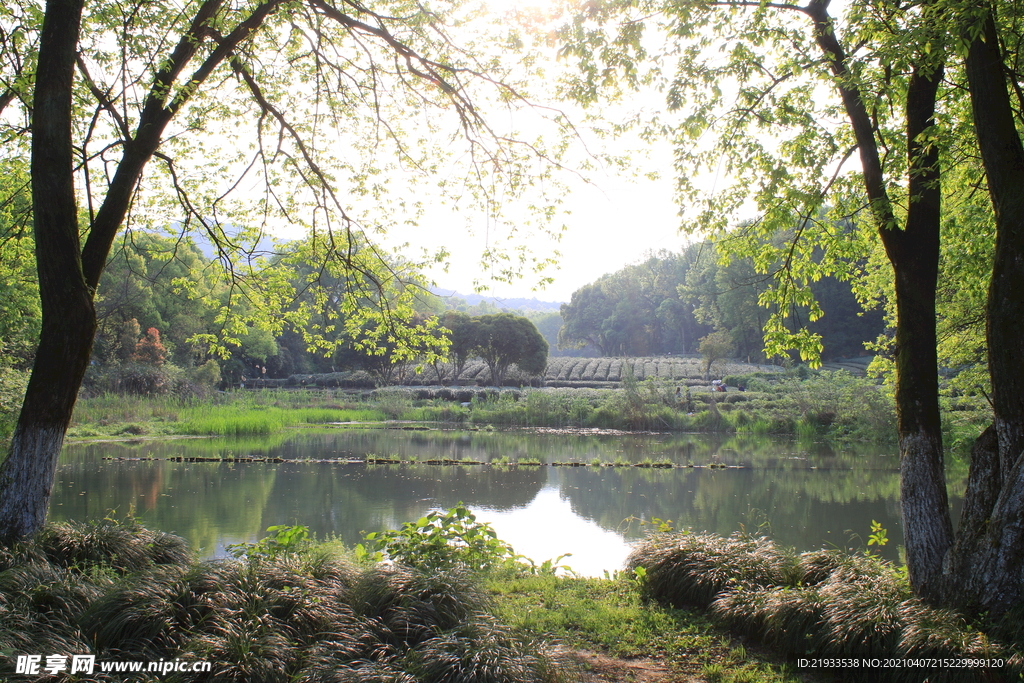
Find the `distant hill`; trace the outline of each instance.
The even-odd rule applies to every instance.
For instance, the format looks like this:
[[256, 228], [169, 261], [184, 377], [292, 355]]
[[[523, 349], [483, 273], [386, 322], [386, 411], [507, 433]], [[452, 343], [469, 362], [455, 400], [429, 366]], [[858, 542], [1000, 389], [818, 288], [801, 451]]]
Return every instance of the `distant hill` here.
[[477, 294], [461, 294], [454, 290], [438, 288], [430, 290], [436, 295], [448, 299], [461, 299], [471, 306], [475, 306], [483, 302], [500, 309], [516, 310], [526, 312], [534, 311], [547, 312], [558, 312], [563, 302], [542, 301], [535, 298], [507, 298], [481, 295]]
[[[187, 233], [187, 237], [191, 240], [205, 257], [211, 260], [219, 258], [220, 254], [218, 249], [211, 241], [207, 232], [201, 229], [192, 229]], [[257, 257], [263, 256], [264, 257], [271, 256], [275, 251], [273, 237], [268, 235], [261, 238], [253, 250], [252, 256]]]

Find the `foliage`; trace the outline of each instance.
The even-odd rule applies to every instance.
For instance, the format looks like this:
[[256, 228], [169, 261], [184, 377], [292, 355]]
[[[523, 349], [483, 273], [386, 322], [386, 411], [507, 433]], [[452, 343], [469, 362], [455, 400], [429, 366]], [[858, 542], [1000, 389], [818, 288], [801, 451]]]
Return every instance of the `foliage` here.
[[[627, 367], [625, 381], [612, 384], [619, 389], [559, 388], [523, 389], [476, 387], [392, 387], [356, 395], [339, 390], [267, 389], [218, 394], [195, 400], [195, 393], [150, 395], [130, 399], [111, 394], [86, 395], [77, 404], [74, 423], [75, 435], [117, 434], [128, 425], [143, 423], [150, 432], [214, 435], [237, 434], [270, 434], [293, 426], [337, 422], [369, 422], [397, 419], [524, 427], [634, 429], [793, 434], [799, 425], [809, 425], [814, 438], [852, 438], [875, 441], [892, 439], [894, 416], [892, 399], [886, 387], [843, 371], [812, 372], [806, 380], [765, 372], [761, 377], [775, 377], [772, 383], [746, 375], [731, 375], [729, 380], [746, 382], [748, 390], [713, 394], [702, 380], [685, 381], [660, 376], [661, 362], [651, 378], [640, 380], [630, 376], [631, 368], [645, 365], [639, 360]], [[963, 398], [949, 415], [960, 421], [957, 433], [962, 441], [980, 430], [979, 404]], [[685, 365], [671, 365], [699, 374], [699, 363], [694, 358]]]
[[872, 520], [871, 525], [871, 533], [868, 538], [867, 546], [875, 545], [882, 547], [888, 544], [887, 531], [879, 522]]
[[447, 569], [462, 567], [476, 571], [488, 570], [519, 559], [510, 545], [500, 540], [489, 524], [476, 522], [476, 516], [461, 502], [446, 511], [433, 511], [413, 522], [407, 522], [399, 529], [364, 534], [364, 543], [356, 547], [356, 557], [379, 560], [385, 558], [398, 563], [427, 570]]
[[206, 359], [203, 349], [190, 341], [195, 334], [215, 333], [218, 308], [228, 301], [228, 290], [215, 276], [215, 265], [192, 240], [160, 230], [146, 231], [126, 231], [117, 242], [102, 276], [98, 289], [96, 305], [99, 326], [94, 356], [101, 362], [127, 362], [135, 352], [143, 330], [155, 328], [161, 331], [161, 343], [169, 360], [180, 367], [187, 368]]
[[703, 359], [704, 367], [704, 376], [706, 380], [710, 378], [711, 369], [718, 361], [728, 357], [735, 351], [735, 343], [732, 338], [727, 332], [720, 330], [709, 334], [700, 340], [699, 350]]
[[453, 382], [457, 382], [470, 358], [476, 354], [476, 348], [478, 344], [478, 326], [473, 318], [464, 313], [457, 311], [447, 311], [441, 319], [441, 324], [447, 332], [450, 343], [447, 352], [451, 371], [449, 376], [443, 377], [439, 365], [435, 363], [435, 370], [439, 381], [447, 380]]
[[21, 407], [22, 400], [29, 377], [28, 372], [17, 370], [0, 363], [0, 437], [7, 437], [12, 433]]
[[29, 370], [35, 354], [35, 347], [39, 332], [41, 314], [34, 260], [34, 240], [32, 236], [26, 167], [21, 159], [5, 157], [0, 162], [0, 367], [12, 367], [18, 370]]
[[[763, 358], [763, 328], [770, 311], [760, 304], [761, 295], [768, 286], [763, 275], [757, 273], [752, 256], [735, 257], [719, 263], [727, 248], [713, 239], [692, 244], [679, 254], [660, 252], [639, 263], [604, 276], [574, 293], [571, 302], [562, 306], [563, 326], [559, 333], [559, 344], [567, 349], [583, 345], [607, 356], [696, 353], [700, 339], [713, 330], [726, 330], [736, 345], [731, 353], [750, 359]], [[821, 335], [825, 356], [862, 355], [866, 341], [873, 341], [882, 332], [881, 313], [863, 314], [848, 284], [827, 276], [810, 285], [826, 316], [811, 323], [811, 329]], [[795, 309], [787, 324], [791, 327], [805, 323], [806, 311]]]
[[254, 543], [245, 543], [228, 545], [226, 549], [235, 558], [243, 558], [251, 562], [255, 561], [270, 560], [289, 555], [296, 555], [310, 547], [310, 536], [308, 527], [301, 525], [275, 525], [267, 528], [268, 535]]
[[167, 352], [160, 340], [160, 334], [158, 328], [152, 327], [147, 330], [145, 337], [137, 342], [131, 360], [141, 363], [157, 366], [163, 365]]
[[221, 372], [219, 366], [214, 359], [209, 359], [204, 363], [188, 371], [190, 380], [202, 387], [213, 388], [218, 386], [221, 380]]
[[475, 353], [483, 359], [491, 372], [491, 383], [501, 387], [510, 365], [515, 364], [524, 372], [531, 375], [542, 374], [547, 366], [547, 343], [533, 323], [526, 318], [505, 313], [481, 316], [477, 319]]
[[680, 254], [665, 252], [653, 254], [642, 262], [604, 276], [574, 292], [569, 303], [562, 306], [561, 313], [564, 322], [559, 334], [559, 345], [566, 348], [589, 345], [605, 356], [645, 356], [670, 353], [689, 353], [696, 350], [696, 339], [708, 330], [693, 314], [693, 301], [680, 296], [679, 288], [702, 255], [702, 245], [693, 245]]

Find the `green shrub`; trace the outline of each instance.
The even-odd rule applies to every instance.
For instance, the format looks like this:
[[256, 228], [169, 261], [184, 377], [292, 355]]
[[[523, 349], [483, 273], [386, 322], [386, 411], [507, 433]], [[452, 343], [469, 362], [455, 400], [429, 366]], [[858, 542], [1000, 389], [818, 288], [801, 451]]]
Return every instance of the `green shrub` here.
[[445, 512], [433, 511], [413, 522], [407, 522], [399, 529], [364, 534], [364, 543], [356, 546], [357, 557], [377, 560], [386, 559], [413, 567], [431, 569], [462, 567], [474, 570], [486, 570], [516, 560], [517, 556], [509, 545], [499, 539], [490, 524], [476, 522], [476, 517], [464, 504], [459, 503]]
[[273, 559], [284, 556], [298, 554], [309, 547], [310, 539], [308, 527], [300, 525], [293, 526], [285, 525], [276, 525], [267, 528], [268, 536], [252, 544], [246, 543], [228, 545], [226, 549], [234, 558], [245, 558], [251, 561]]
[[0, 365], [0, 438], [6, 438], [12, 434], [20, 411], [29, 376], [28, 371], [21, 371]]

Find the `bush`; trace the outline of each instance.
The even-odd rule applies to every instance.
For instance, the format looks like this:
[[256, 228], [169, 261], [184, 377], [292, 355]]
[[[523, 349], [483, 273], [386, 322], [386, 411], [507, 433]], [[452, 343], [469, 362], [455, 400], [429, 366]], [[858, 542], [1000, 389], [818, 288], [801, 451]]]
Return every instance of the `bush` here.
[[364, 537], [365, 545], [361, 544], [356, 548], [357, 557], [380, 560], [385, 558], [408, 566], [431, 570], [461, 567], [473, 570], [486, 570], [514, 561], [518, 557], [510, 546], [499, 539], [490, 524], [476, 522], [476, 517], [464, 504], [459, 503], [446, 512], [433, 511], [413, 522], [406, 522], [401, 529], [367, 533]]
[[215, 360], [210, 359], [203, 364], [191, 369], [187, 373], [191, 381], [200, 386], [210, 388], [216, 387], [221, 381], [220, 365]]
[[5, 438], [12, 434], [20, 411], [30, 372], [17, 370], [0, 365], [0, 437]]
[[780, 550], [769, 539], [738, 534], [728, 538], [709, 533], [682, 532], [674, 534], [657, 534], [639, 546], [627, 559], [627, 569], [631, 571], [642, 566], [646, 571], [644, 590], [652, 598], [678, 606], [708, 607], [725, 588], [785, 585], [795, 582], [799, 575], [799, 561], [790, 553]]

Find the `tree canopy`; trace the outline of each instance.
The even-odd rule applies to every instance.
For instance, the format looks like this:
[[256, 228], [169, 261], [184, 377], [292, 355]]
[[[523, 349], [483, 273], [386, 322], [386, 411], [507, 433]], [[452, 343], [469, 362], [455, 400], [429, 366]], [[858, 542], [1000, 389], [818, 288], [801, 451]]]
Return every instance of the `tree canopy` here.
[[[115, 241], [123, 232], [176, 224], [180, 232], [197, 231], [216, 247], [221, 270], [216, 288], [178, 277], [173, 284], [195, 298], [224, 297], [213, 321], [217, 332], [192, 335], [214, 353], [227, 352], [255, 327], [279, 336], [288, 325], [301, 327], [306, 344], [323, 347], [334, 344], [337, 325], [361, 348], [437, 348], [440, 339], [425, 326], [409, 326], [419, 285], [407, 260], [398, 268], [374, 238], [396, 224], [415, 221], [425, 201], [482, 213], [496, 230], [503, 222], [497, 206], [539, 188], [515, 215], [516, 230], [544, 224], [559, 193], [549, 180], [557, 165], [541, 140], [522, 141], [514, 129], [492, 125], [488, 115], [522, 106], [531, 76], [516, 55], [527, 45], [515, 26], [479, 6], [453, 1], [429, 7], [395, 0], [369, 6], [325, 0], [192, 0], [179, 6], [139, 1], [126, 3], [49, 0], [45, 6], [26, 0], [6, 3], [0, 13], [0, 129], [5, 159], [30, 159], [32, 217], [41, 307], [40, 344], [9, 454], [0, 469], [0, 535], [7, 541], [33, 532], [45, 518], [56, 459], [90, 355], [97, 323], [95, 301]], [[268, 234], [286, 229], [304, 236], [292, 244], [292, 257], [320, 265], [300, 286], [260, 248]], [[497, 273], [508, 278], [538, 260], [511, 258], [492, 247]], [[303, 324], [329, 302], [342, 317], [317, 327]], [[327, 295], [318, 285], [324, 273], [344, 284]], [[14, 186], [0, 202], [5, 207], [22, 188]], [[550, 114], [555, 130], [562, 126], [557, 111]]]
[[[810, 285], [828, 274], [851, 282], [864, 300], [887, 295], [895, 331], [892, 353], [901, 451], [901, 498], [910, 582], [919, 595], [939, 602], [967, 604], [1000, 613], [1024, 600], [1024, 579], [1018, 562], [1024, 539], [1014, 522], [1024, 504], [1024, 372], [1019, 365], [1021, 338], [1010, 334], [1024, 304], [1024, 224], [1021, 187], [1024, 151], [1016, 126], [1022, 116], [1017, 63], [1021, 41], [1018, 6], [983, 2], [852, 2], [833, 9], [828, 0], [759, 3], [738, 1], [587, 3], [563, 31], [563, 55], [577, 65], [579, 76], [566, 92], [587, 105], [645, 84], [661, 88], [669, 112], [654, 119], [638, 117], [651, 139], [666, 136], [674, 144], [680, 202], [687, 230], [716, 234], [724, 262], [746, 257], [773, 283], [758, 298], [769, 310], [763, 339], [770, 354], [793, 347], [809, 362], [817, 362], [821, 341], [809, 328], [788, 328], [785, 316], [794, 306], [806, 308], [811, 322], [823, 313]], [[978, 361], [982, 344], [977, 307], [985, 290], [986, 350], [993, 396], [994, 436], [982, 435], [972, 457], [972, 480], [958, 534], [954, 535], [946, 492], [938, 392], [939, 356], [954, 338], [962, 351], [949, 356]], [[990, 208], [976, 201], [980, 186], [988, 187]], [[977, 173], [978, 158], [984, 160], [984, 178]], [[788, 241], [770, 239], [788, 229]]]
[[[679, 254], [663, 252], [600, 278], [575, 292], [570, 302], [562, 307], [563, 326], [559, 334], [560, 344], [567, 347], [590, 345], [603, 355], [632, 356], [697, 353], [699, 340], [715, 329], [730, 335], [735, 355], [759, 360], [764, 357], [763, 326], [771, 311], [760, 305], [760, 296], [768, 286], [765, 276], [757, 273], [752, 258], [742, 257], [720, 262], [717, 242], [703, 241], [692, 244]], [[828, 275], [810, 286], [826, 315], [810, 324], [811, 331], [820, 337], [825, 358], [864, 355], [866, 342], [873, 342], [883, 330], [880, 311], [864, 314], [849, 285]], [[792, 307], [785, 323], [790, 330], [807, 323], [807, 308]]]
[[526, 318], [507, 313], [485, 315], [475, 319], [474, 343], [474, 351], [487, 365], [491, 373], [491, 383], [502, 387], [508, 368], [515, 363], [523, 372], [531, 375], [542, 374], [546, 368], [548, 351], [547, 342], [530, 320]]

